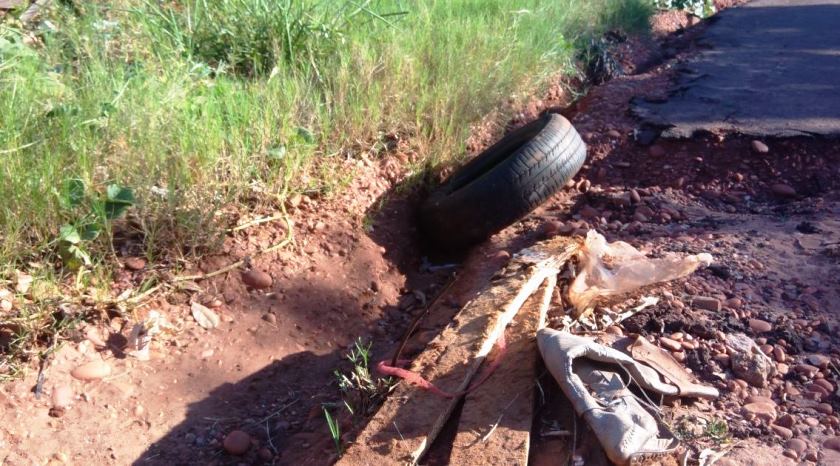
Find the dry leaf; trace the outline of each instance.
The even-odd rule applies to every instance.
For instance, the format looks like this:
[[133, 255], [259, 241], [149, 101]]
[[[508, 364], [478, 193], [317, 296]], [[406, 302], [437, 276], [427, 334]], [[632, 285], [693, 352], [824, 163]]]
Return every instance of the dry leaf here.
[[20, 271], [16, 270], [15, 290], [20, 294], [26, 294], [28, 291], [33, 281], [33, 277], [30, 275]]
[[194, 318], [201, 327], [208, 329], [216, 328], [220, 322], [219, 316], [212, 310], [194, 301], [191, 305], [191, 311]]

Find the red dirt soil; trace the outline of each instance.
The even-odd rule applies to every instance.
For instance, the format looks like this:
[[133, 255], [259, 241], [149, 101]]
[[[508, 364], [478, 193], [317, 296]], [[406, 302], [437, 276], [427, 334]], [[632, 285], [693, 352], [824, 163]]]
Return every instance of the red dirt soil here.
[[[331, 199], [303, 197], [292, 202], [296, 246], [252, 259], [252, 266], [273, 276], [273, 285], [264, 291], [247, 290], [237, 271], [199, 284], [201, 291], [185, 290], [151, 302], [140, 311], [158, 310], [179, 331], [154, 339], [151, 361], [141, 362], [123, 354], [130, 323], [116, 315], [100, 333], [110, 335], [109, 347], [98, 349], [82, 336], [59, 350], [47, 369], [43, 395], [34, 397], [35, 374], [0, 387], [0, 464], [329, 464], [337, 457], [320, 406], [340, 401], [333, 371], [350, 369], [344, 355], [358, 336], [373, 343], [373, 361], [389, 357], [411, 321], [457, 270], [459, 279], [435, 305], [410, 341], [405, 356], [414, 356], [516, 250], [550, 234], [580, 234], [590, 227], [653, 252], [712, 252], [719, 266], [645, 293], [665, 297], [660, 303], [625, 322], [623, 331], [654, 335], [683, 332], [703, 342], [699, 348], [685, 352], [686, 364], [703, 382], [716, 385], [724, 393], [719, 401], [665, 407], [671, 420], [688, 414], [726, 418], [732, 436], [743, 443], [717, 464], [779, 464], [789, 456], [831, 464], [840, 454], [821, 445], [840, 428], [840, 420], [830, 412], [840, 404], [835, 394], [806, 395], [816, 379], [837, 380], [827, 365], [814, 374], [777, 376], [763, 389], [714, 375], [727, 372], [717, 331], [744, 331], [764, 345], [783, 348], [791, 369], [814, 353], [836, 356], [837, 259], [839, 252], [838, 142], [811, 140], [766, 141], [771, 151], [759, 155], [750, 150], [751, 141], [724, 134], [688, 141], [659, 141], [648, 147], [634, 141], [635, 120], [627, 112], [631, 97], [662, 95], [676, 59], [691, 53], [696, 28], [675, 34], [672, 28], [688, 25], [678, 18], [659, 16], [654, 30], [671, 33], [644, 40], [631, 39], [619, 46], [621, 63], [640, 73], [619, 77], [596, 89], [566, 113], [589, 144], [589, 160], [574, 182], [535, 212], [470, 252], [457, 268], [431, 269], [414, 225], [413, 209], [418, 193], [403, 194], [398, 188], [405, 175], [396, 157], [347, 163], [359, 174], [343, 194]], [[566, 454], [595, 465], [606, 459], [578, 420], [578, 450], [570, 452], [569, 437], [551, 434], [572, 427], [568, 407], [548, 377], [542, 380], [548, 394], [533, 430], [532, 464], [549, 464]], [[276, 243], [287, 233], [280, 227], [266, 223], [227, 237], [223, 254], [204, 260], [197, 269], [210, 272]], [[740, 409], [749, 395], [771, 397], [779, 419], [789, 414], [790, 436], [803, 438], [802, 448], [782, 431]], [[511, 127], [566, 104], [559, 86], [547, 96], [526, 105]], [[74, 367], [91, 360], [107, 360], [113, 372], [102, 380], [84, 383], [69, 376]], [[206, 303], [222, 317], [220, 326], [209, 331], [199, 327], [189, 312], [190, 299]], [[243, 456], [232, 456], [221, 448], [225, 435], [236, 428], [248, 432], [252, 443]], [[694, 295], [713, 296], [726, 304], [718, 314], [688, 306]], [[339, 414], [343, 439], [350, 442], [364, 420]], [[480, 126], [469, 148], [475, 152], [490, 143], [499, 132]], [[50, 411], [52, 394], [71, 389], [72, 401], [62, 412]], [[757, 335], [747, 324], [751, 317], [771, 322], [772, 331]], [[446, 445], [436, 446], [426, 462], [446, 464]], [[147, 271], [126, 272], [126, 280], [138, 280]], [[433, 256], [436, 266], [450, 261]]]

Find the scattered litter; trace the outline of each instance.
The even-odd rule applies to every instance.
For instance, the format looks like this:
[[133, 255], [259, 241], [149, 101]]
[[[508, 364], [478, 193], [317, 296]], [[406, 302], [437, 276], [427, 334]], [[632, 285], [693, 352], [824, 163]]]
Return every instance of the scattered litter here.
[[580, 270], [569, 290], [569, 299], [576, 310], [576, 317], [594, 305], [601, 297], [625, 294], [645, 286], [686, 276], [692, 273], [701, 266], [709, 266], [712, 262], [712, 256], [707, 253], [685, 256], [671, 254], [659, 259], [650, 259], [626, 242], [618, 241], [608, 244], [605, 238], [594, 230], [590, 230], [578, 254], [580, 262]]
[[620, 465], [625, 465], [639, 459], [667, 455], [674, 451], [679, 443], [676, 438], [659, 419], [659, 409], [643, 391], [644, 398], [639, 397], [630, 390], [631, 383], [660, 397], [679, 394], [676, 387], [662, 382], [657, 372], [617, 350], [597, 343], [591, 339], [551, 329], [541, 329], [537, 335], [539, 348], [546, 366], [572, 404], [576, 412], [584, 418], [595, 434], [610, 460]]
[[669, 353], [654, 345], [643, 337], [637, 336], [633, 342], [628, 348], [631, 356], [635, 360], [653, 368], [670, 383], [677, 386], [681, 396], [708, 398], [716, 398], [720, 395], [717, 389], [694, 383], [692, 377]]
[[194, 301], [191, 305], [191, 312], [194, 318], [200, 326], [206, 329], [212, 329], [218, 327], [220, 320], [219, 316], [212, 310]]
[[133, 327], [129, 339], [129, 344], [132, 349], [128, 354], [142, 361], [147, 361], [151, 358], [149, 353], [152, 339], [153, 336], [161, 332], [161, 328], [162, 318], [159, 312], [154, 310], [149, 312], [148, 316], [141, 322], [136, 323]]

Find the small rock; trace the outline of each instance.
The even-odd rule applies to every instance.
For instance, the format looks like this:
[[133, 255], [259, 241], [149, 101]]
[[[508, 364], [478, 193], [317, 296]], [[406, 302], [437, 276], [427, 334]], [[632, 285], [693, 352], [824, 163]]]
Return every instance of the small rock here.
[[786, 184], [780, 183], [776, 183], [771, 186], [771, 191], [776, 195], [780, 197], [794, 197], [797, 195], [796, 190], [792, 187]]
[[795, 423], [795, 419], [792, 415], [788, 414], [784, 414], [784, 415], [778, 418], [776, 422], [777, 426], [778, 425], [789, 429], [792, 428]]
[[493, 259], [502, 262], [509, 260], [511, 256], [509, 252], [505, 250], [501, 250], [499, 251], [493, 255]]
[[814, 408], [816, 411], [822, 414], [829, 415], [833, 413], [833, 406], [827, 403], [818, 403]]
[[614, 129], [612, 129], [607, 132], [607, 134], [608, 136], [615, 139], [621, 138], [621, 133], [618, 131]]
[[269, 461], [273, 459], [274, 456], [270, 449], [264, 447], [260, 449], [258, 453], [259, 457], [265, 461]]
[[589, 205], [585, 205], [579, 212], [582, 218], [591, 219], [596, 218], [600, 216], [600, 212], [596, 209]]
[[226, 435], [223, 442], [223, 446], [228, 453], [234, 455], [241, 455], [247, 452], [251, 445], [251, 439], [248, 433], [238, 430], [234, 430]]
[[659, 340], [661, 346], [671, 351], [680, 351], [682, 348], [682, 344], [669, 338], [665, 337], [660, 337]]
[[793, 370], [797, 373], [804, 375], [808, 377], [812, 377], [819, 372], [819, 368], [812, 365], [806, 364], [799, 364], [795, 366], [794, 365]]
[[623, 336], [624, 335], [623, 331], [619, 326], [615, 325], [610, 325], [612, 326], [609, 326], [604, 329], [605, 333], [611, 334], [619, 336]]
[[649, 154], [653, 157], [660, 157], [664, 156], [666, 152], [664, 148], [662, 146], [658, 145], [651, 145], [648, 150]]
[[774, 433], [783, 439], [787, 440], [792, 438], [793, 432], [789, 429], [785, 427], [775, 424], [770, 426]]
[[74, 397], [74, 391], [70, 386], [66, 385], [62, 385], [54, 388], [51, 395], [51, 400], [53, 408], [65, 408], [69, 406], [72, 402]]
[[784, 349], [777, 345], [777, 346], [774, 347], [773, 352], [773, 356], [776, 361], [780, 363], [781, 363], [785, 362], [786, 358], [786, 353], [785, 355]]
[[641, 197], [636, 189], [631, 189], [629, 195], [630, 200], [633, 204], [637, 204], [641, 202]]
[[798, 455], [802, 454], [806, 450], [807, 446], [806, 442], [804, 440], [797, 438], [792, 438], [786, 442], [785, 446], [786, 448], [794, 451]]
[[559, 233], [563, 226], [563, 223], [558, 221], [549, 221], [544, 224], [543, 229], [543, 234], [548, 237], [553, 236]]
[[146, 266], [146, 260], [142, 258], [138, 257], [132, 257], [124, 259], [123, 263], [126, 268], [133, 271], [138, 271], [143, 270]]
[[763, 320], [757, 319], [749, 319], [748, 324], [753, 331], [757, 333], [761, 333], [770, 332], [772, 329], [772, 325], [768, 322]]
[[831, 360], [829, 357], [821, 354], [812, 354], [806, 358], [809, 364], [821, 368], [827, 368]]
[[764, 403], [769, 404], [775, 407], [777, 403], [770, 398], [762, 396], [757, 395], [753, 395], [745, 398], [745, 403]]
[[757, 140], [753, 140], [751, 143], [751, 147], [754, 152], [757, 153], [761, 154], [765, 154], [769, 152], [769, 148], [764, 142]]
[[784, 456], [794, 460], [798, 460], [798, 454], [793, 450], [789, 449], [785, 449], [782, 454]]
[[0, 312], [8, 312], [12, 310], [13, 309], [13, 305], [11, 301], [5, 299], [1, 299], [3, 300], [0, 300]]
[[711, 297], [695, 296], [692, 300], [692, 306], [697, 308], [706, 310], [714, 312], [719, 312], [721, 309], [721, 304], [719, 300]]
[[271, 324], [275, 324], [277, 320], [276, 315], [273, 313], [267, 313], [262, 316], [262, 319]]
[[776, 406], [774, 403], [758, 402], [748, 403], [743, 406], [742, 410], [744, 414], [751, 414], [767, 422], [772, 421], [776, 416]]
[[103, 361], [93, 361], [77, 367], [72, 370], [71, 374], [74, 378], [85, 381], [96, 380], [103, 378], [111, 374], [111, 366]]
[[272, 277], [267, 273], [254, 269], [250, 269], [242, 274], [242, 280], [244, 284], [253, 289], [260, 290], [268, 288], [272, 285], [273, 281]]
[[820, 386], [825, 389], [828, 394], [829, 394], [833, 393], [835, 389], [833, 384], [830, 382], [824, 379], [816, 379], [814, 382], [815, 384]]
[[826, 448], [831, 449], [836, 451], [840, 451], [840, 437], [834, 437], [826, 439], [823, 443], [823, 446]]

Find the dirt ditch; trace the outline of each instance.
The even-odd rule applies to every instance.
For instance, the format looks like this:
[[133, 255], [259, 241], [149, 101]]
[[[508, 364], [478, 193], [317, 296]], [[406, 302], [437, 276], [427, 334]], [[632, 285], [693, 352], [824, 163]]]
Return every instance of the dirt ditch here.
[[[589, 161], [571, 184], [526, 218], [454, 262], [428, 255], [414, 226], [413, 195], [398, 188], [405, 175], [396, 159], [352, 162], [359, 175], [345, 193], [332, 200], [300, 197], [290, 204], [297, 242], [293, 248], [254, 258], [251, 265], [274, 279], [266, 290], [249, 289], [235, 272], [201, 283], [202, 291], [186, 290], [149, 303], [145, 310], [158, 310], [177, 330], [155, 342], [149, 362], [126, 357], [118, 341], [99, 347], [83, 334], [57, 352], [48, 371], [43, 395], [33, 396], [34, 376], [0, 387], [0, 459], [3, 464], [327, 464], [337, 458], [321, 405], [340, 402], [334, 371], [351, 369], [344, 356], [358, 337], [371, 342], [374, 360], [390, 356], [410, 323], [458, 272], [453, 285], [431, 309], [410, 341], [404, 356], [416, 355], [449, 319], [516, 250], [546, 236], [581, 234], [593, 227], [612, 240], [622, 239], [654, 255], [667, 251], [712, 253], [716, 264], [688, 278], [644, 292], [664, 299], [625, 322], [621, 331], [691, 343], [674, 352], [703, 381], [722, 390], [718, 401], [666, 407], [665, 416], [691, 449], [734, 447], [719, 464], [779, 464], [785, 460], [827, 464], [840, 462], [833, 443], [840, 420], [832, 411], [840, 406], [836, 395], [837, 317], [832, 304], [838, 300], [837, 274], [840, 239], [839, 142], [809, 139], [762, 141], [767, 150], [744, 138], [713, 134], [686, 141], [648, 141], [628, 112], [628, 101], [635, 96], [658, 97], [667, 87], [675, 62], [692, 51], [693, 33], [684, 16], [660, 15], [656, 27], [670, 34], [647, 40], [630, 39], [618, 45], [619, 59], [630, 72], [596, 88], [566, 113], [589, 145]], [[532, 464], [555, 464], [559, 454], [589, 464], [608, 464], [581, 422], [570, 426], [569, 407], [548, 376], [542, 378], [541, 413], [533, 428]], [[777, 374], [757, 388], [730, 374], [731, 355], [721, 333], [746, 332], [774, 359]], [[244, 230], [226, 239], [223, 255], [207, 258], [198, 269], [210, 272], [276, 243], [288, 232], [270, 223]], [[83, 362], [100, 359], [112, 366], [110, 376], [84, 384], [69, 373]], [[510, 125], [520, 124], [564, 102], [558, 87], [548, 96], [530, 103]], [[190, 299], [201, 301], [219, 315], [222, 323], [211, 331], [201, 328], [190, 314]], [[223, 436], [235, 428], [248, 433], [244, 456], [225, 454]], [[365, 419], [342, 414], [338, 419], [344, 441], [351, 441]], [[99, 334], [128, 335], [128, 322], [116, 316]], [[428, 464], [446, 464], [449, 455], [443, 440], [427, 457]], [[714, 439], [704, 427], [709, 419], [723, 420], [727, 432]], [[479, 130], [471, 148], [477, 151], [492, 140], [492, 132]], [[61, 392], [69, 397], [60, 413], [50, 409]], [[698, 295], [716, 302], [713, 309], [693, 306]], [[140, 279], [145, 270], [125, 271], [127, 281]]]

